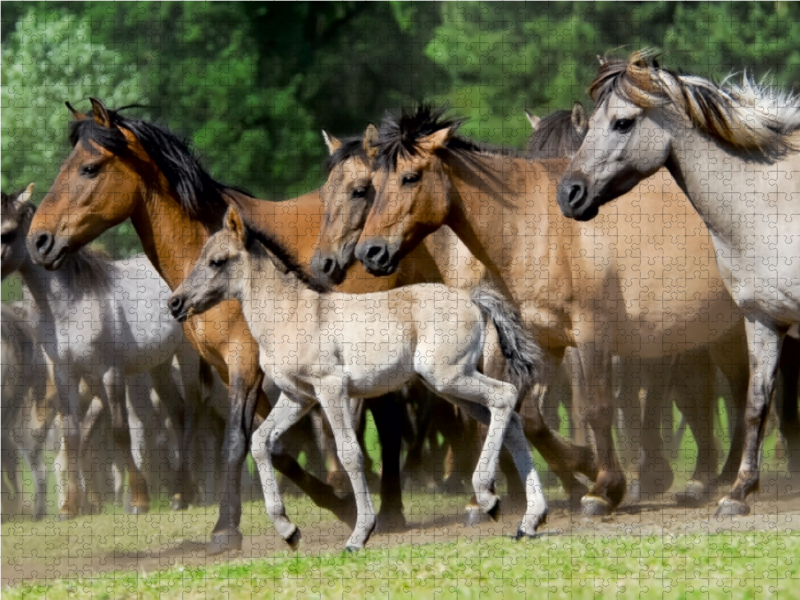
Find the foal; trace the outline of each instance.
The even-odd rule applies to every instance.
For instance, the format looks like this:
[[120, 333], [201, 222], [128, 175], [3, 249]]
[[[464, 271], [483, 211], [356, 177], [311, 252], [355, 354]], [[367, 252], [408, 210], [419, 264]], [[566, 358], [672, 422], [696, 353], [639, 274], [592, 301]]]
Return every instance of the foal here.
[[[225, 228], [209, 239], [191, 273], [171, 296], [168, 307], [180, 322], [229, 298], [238, 299], [251, 331], [259, 343], [261, 366], [283, 393], [253, 438], [253, 455], [259, 467], [268, 512], [282, 538], [294, 549], [299, 541], [299, 529], [287, 518], [275, 479], [270, 455], [278, 448], [278, 438], [318, 401], [333, 427], [338, 453], [352, 483], [357, 501], [358, 520], [346, 549], [362, 549], [377, 523], [363, 470], [363, 456], [356, 439], [350, 407], [350, 397], [375, 397], [399, 389], [418, 375], [442, 396], [488, 422], [490, 428], [472, 479], [479, 505], [495, 519], [500, 505], [493, 486], [501, 442], [507, 444], [526, 487], [528, 505], [517, 535], [533, 535], [546, 516], [547, 506], [515, 406], [520, 383], [531, 377], [544, 354], [524, 332], [519, 313], [494, 289], [482, 286], [470, 292], [435, 284], [415, 285], [372, 294], [326, 293], [314, 286], [278, 242], [247, 228], [233, 206], [226, 215]], [[486, 377], [476, 370], [484, 349], [487, 320], [494, 322], [514, 385]], [[488, 408], [489, 417], [474, 403]]]

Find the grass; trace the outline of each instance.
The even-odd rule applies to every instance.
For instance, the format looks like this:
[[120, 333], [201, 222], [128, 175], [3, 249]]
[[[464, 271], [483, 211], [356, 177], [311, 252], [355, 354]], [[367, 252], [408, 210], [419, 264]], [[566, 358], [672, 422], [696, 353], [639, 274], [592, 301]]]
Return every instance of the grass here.
[[667, 597], [748, 598], [779, 594], [794, 596], [800, 579], [800, 537], [734, 533], [726, 535], [623, 537], [607, 538], [599, 536], [548, 537], [516, 543], [507, 538], [468, 540], [382, 550], [367, 550], [354, 556], [337, 553], [308, 556], [284, 554], [270, 559], [227, 563], [211, 567], [182, 567], [146, 575], [138, 573], [115, 573], [94, 577], [59, 580], [4, 589], [3, 598], [219, 598], [236, 599], [258, 597], [297, 598], [401, 598], [405, 597], [468, 598], [491, 597], [576, 599], [614, 596], [618, 598]]

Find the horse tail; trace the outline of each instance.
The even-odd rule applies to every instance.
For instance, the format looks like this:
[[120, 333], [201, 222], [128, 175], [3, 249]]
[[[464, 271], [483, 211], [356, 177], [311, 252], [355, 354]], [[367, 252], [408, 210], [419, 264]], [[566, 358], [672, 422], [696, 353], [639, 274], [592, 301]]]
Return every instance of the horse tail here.
[[491, 284], [483, 283], [472, 289], [470, 294], [472, 302], [478, 306], [484, 319], [492, 321], [496, 327], [502, 352], [506, 362], [506, 379], [521, 391], [527, 389], [541, 377], [541, 369], [547, 360], [545, 351], [530, 335], [525, 328], [519, 309]]

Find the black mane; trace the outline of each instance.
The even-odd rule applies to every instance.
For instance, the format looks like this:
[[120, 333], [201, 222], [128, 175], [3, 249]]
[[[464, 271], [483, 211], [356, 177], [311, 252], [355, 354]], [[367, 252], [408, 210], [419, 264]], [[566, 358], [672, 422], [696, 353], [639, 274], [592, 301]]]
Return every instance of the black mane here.
[[285, 247], [282, 243], [259, 229], [250, 225], [245, 222], [245, 228], [247, 232], [247, 248], [249, 252], [252, 248], [252, 242], [257, 241], [272, 255], [284, 265], [287, 271], [295, 275], [304, 285], [317, 292], [322, 293], [326, 293], [330, 291], [329, 287], [322, 284], [307, 273], [290, 250]]
[[[375, 166], [376, 170], [396, 170], [398, 158], [410, 158], [420, 153], [419, 142], [425, 138], [443, 129], [452, 128], [455, 132], [465, 120], [447, 114], [449, 107], [446, 105], [436, 110], [432, 105], [423, 103], [412, 114], [403, 109], [400, 118], [388, 113], [382, 122], [379, 132], [378, 153]], [[447, 149], [462, 155], [473, 154], [484, 154], [520, 157], [524, 156], [517, 149], [499, 148], [469, 140], [462, 137], [452, 136], [446, 144]]]
[[107, 109], [113, 127], [105, 127], [97, 123], [89, 113], [86, 118], [72, 121], [69, 127], [69, 141], [74, 146], [81, 142], [88, 148], [91, 141], [111, 152], [123, 156], [130, 151], [126, 138], [119, 128], [127, 129], [133, 134], [164, 175], [174, 191], [181, 206], [191, 218], [207, 225], [216, 226], [220, 224], [228, 206], [223, 195], [229, 189], [245, 192], [214, 180], [203, 167], [186, 142], [164, 127], [141, 120], [124, 116], [118, 111]]
[[324, 165], [325, 171], [329, 174], [338, 165], [351, 158], [357, 158], [367, 162], [368, 158], [364, 145], [364, 138], [356, 136], [341, 140], [341, 145], [333, 154], [329, 154], [326, 159]]
[[529, 140], [527, 151], [530, 158], [536, 160], [567, 158], [573, 156], [579, 149], [585, 136], [581, 136], [576, 130], [572, 122], [572, 110], [559, 110], [542, 119]]

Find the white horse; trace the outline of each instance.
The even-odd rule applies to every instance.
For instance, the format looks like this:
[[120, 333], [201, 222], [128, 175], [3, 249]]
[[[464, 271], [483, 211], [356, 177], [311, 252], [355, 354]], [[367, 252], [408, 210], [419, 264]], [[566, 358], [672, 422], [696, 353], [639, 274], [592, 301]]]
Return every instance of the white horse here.
[[720, 86], [704, 78], [678, 74], [658, 66], [651, 51], [638, 51], [628, 60], [604, 60], [590, 90], [596, 105], [585, 140], [564, 174], [557, 197], [563, 214], [582, 221], [594, 218], [602, 205], [618, 197], [662, 167], [667, 167], [709, 229], [722, 279], [733, 298], [745, 314], [750, 366], [744, 451], [737, 479], [730, 493], [720, 501], [717, 514], [748, 514], [747, 496], [758, 489], [762, 444], [784, 338], [791, 327], [800, 324], [800, 145], [800, 98], [789, 93], [758, 85], [745, 78], [742, 85]]
[[[96, 406], [81, 422], [79, 386], [81, 378], [88, 383], [92, 392], [109, 408], [117, 457], [128, 472], [131, 499], [127, 509], [134, 514], [149, 510], [149, 497], [145, 481], [133, 458], [125, 390], [126, 377], [145, 371], [150, 373], [161, 401], [169, 403], [173, 418], [183, 430], [181, 468], [177, 474], [177, 487], [181, 496], [173, 499], [179, 506], [187, 502], [190, 488], [188, 454], [193, 412], [202, 399], [198, 378], [200, 359], [188, 344], [181, 328], [171, 318], [163, 305], [170, 291], [144, 256], [114, 262], [87, 250], [71, 255], [57, 271], [48, 271], [32, 263], [24, 240], [36, 209], [29, 201], [32, 190], [30, 186], [20, 194], [2, 197], [2, 278], [17, 270], [23, 279], [26, 305], [30, 306], [33, 332], [54, 365], [54, 376], [62, 419], [62, 450], [72, 459], [65, 461], [64, 482], [60, 487], [60, 518], [71, 518], [79, 513], [82, 493], [90, 483], [91, 469], [82, 470], [76, 455], [86, 444], [89, 432], [100, 411]], [[178, 355], [187, 402], [171, 378], [171, 360]], [[130, 397], [149, 403], [148, 394], [134, 394]], [[97, 508], [99, 499], [91, 495], [90, 509]]]
[[547, 506], [515, 406], [521, 390], [514, 385], [489, 378], [476, 371], [483, 353], [487, 321], [491, 320], [497, 329], [511, 378], [517, 385], [529, 379], [543, 357], [543, 351], [526, 336], [517, 310], [492, 288], [480, 287], [471, 292], [434, 284], [408, 286], [381, 293], [363, 294], [325, 293], [313, 287], [285, 249], [274, 240], [246, 228], [235, 208], [228, 209], [225, 228], [209, 239], [191, 273], [175, 291], [168, 304], [178, 321], [205, 311], [225, 299], [238, 298], [253, 336], [259, 342], [261, 368], [282, 390], [278, 402], [253, 437], [253, 455], [259, 467], [268, 513], [281, 537], [294, 548], [299, 540], [299, 530], [286, 516], [271, 461], [281, 435], [318, 402], [333, 426], [338, 453], [354, 487], [359, 517], [346, 549], [362, 549], [377, 523], [363, 469], [363, 456], [356, 437], [350, 405], [352, 397], [377, 397], [398, 389], [418, 376], [442, 396], [477, 415], [483, 405], [491, 415], [489, 430], [473, 480], [479, 505], [495, 518], [500, 504], [493, 485], [502, 442], [509, 447], [525, 485], [528, 505], [517, 535], [533, 535], [546, 516]]

